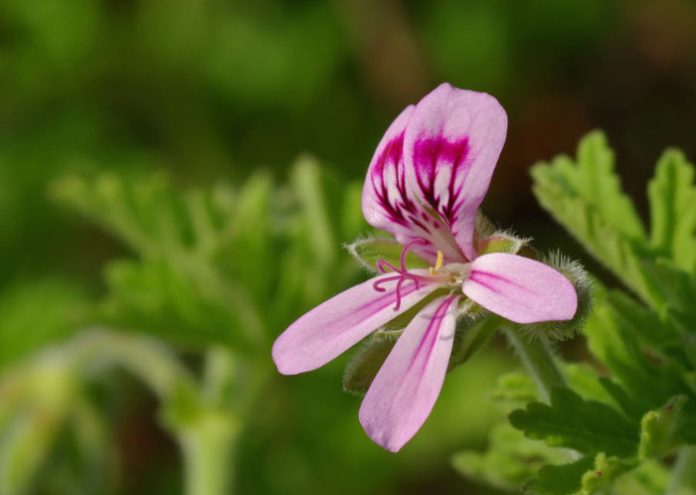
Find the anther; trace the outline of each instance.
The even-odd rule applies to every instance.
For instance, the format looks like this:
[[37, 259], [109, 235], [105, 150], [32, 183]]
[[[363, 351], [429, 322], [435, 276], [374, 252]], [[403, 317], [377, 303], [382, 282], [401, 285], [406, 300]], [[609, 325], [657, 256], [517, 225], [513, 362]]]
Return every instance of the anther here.
[[434, 266], [429, 268], [429, 274], [432, 276], [436, 275], [437, 273], [442, 267], [444, 259], [444, 255], [442, 251], [438, 249], [437, 254], [436, 262]]

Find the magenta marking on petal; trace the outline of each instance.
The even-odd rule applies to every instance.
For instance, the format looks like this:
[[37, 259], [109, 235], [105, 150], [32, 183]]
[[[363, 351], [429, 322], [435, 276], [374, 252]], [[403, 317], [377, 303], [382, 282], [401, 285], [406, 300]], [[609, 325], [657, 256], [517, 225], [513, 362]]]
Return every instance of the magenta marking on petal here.
[[489, 283], [483, 280], [482, 281], [480, 275], [479, 277], [479, 272], [471, 272], [468, 278], [469, 280], [478, 284], [495, 293], [499, 293], [498, 289]]
[[452, 303], [458, 296], [450, 296], [444, 300], [436, 310], [431, 319], [426, 330], [424, 338], [419, 343], [416, 351], [412, 357], [408, 367], [409, 373], [420, 357], [425, 355], [426, 359], [421, 359], [421, 369], [418, 373], [422, 373], [427, 364], [427, 357], [430, 356], [434, 347], [439, 334], [439, 330], [442, 321], [446, 315], [449, 308]]
[[[406, 191], [405, 174], [403, 160], [403, 153], [404, 131], [388, 143], [376, 161], [371, 173], [371, 180], [372, 186], [379, 203], [391, 220], [404, 226], [408, 226], [408, 222], [405, 216], [405, 212], [415, 212], [415, 205], [408, 196]], [[395, 198], [391, 198], [389, 190], [387, 178], [385, 177], [388, 167], [393, 167], [395, 178], [394, 186], [397, 193]]]
[[[465, 178], [458, 177], [462, 172], [466, 174], [469, 163], [470, 147], [468, 135], [452, 142], [442, 137], [418, 139], [415, 144], [413, 160], [418, 184], [423, 194], [425, 201], [447, 221], [450, 227], [454, 222], [457, 208], [463, 199], [459, 197]], [[441, 190], [442, 185], [436, 185], [438, 175], [445, 167], [449, 168], [449, 177], [447, 183], [446, 191]], [[443, 197], [445, 193], [447, 197]]]
[[528, 288], [510, 279], [497, 274], [478, 270], [472, 270], [469, 275], [469, 279], [474, 282], [485, 287], [490, 290], [497, 293], [499, 290], [489, 282], [482, 280], [482, 278], [486, 278], [491, 281], [510, 285], [518, 288], [526, 292], [530, 292]]

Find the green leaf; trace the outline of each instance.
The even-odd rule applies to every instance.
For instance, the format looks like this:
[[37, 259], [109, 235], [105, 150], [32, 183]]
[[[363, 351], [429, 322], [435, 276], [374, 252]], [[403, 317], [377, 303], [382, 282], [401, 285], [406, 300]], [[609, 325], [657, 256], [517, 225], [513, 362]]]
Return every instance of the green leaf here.
[[340, 258], [340, 240], [342, 229], [355, 229], [350, 219], [361, 212], [341, 211], [341, 207], [352, 206], [356, 188], [340, 183], [331, 189], [315, 160], [303, 156], [290, 172], [290, 187], [276, 187], [268, 174], [259, 171], [238, 187], [218, 185], [202, 190], [177, 191], [163, 175], [135, 176], [104, 174], [93, 179], [69, 177], [53, 185], [53, 195], [58, 201], [76, 210], [129, 246], [135, 257], [109, 263], [105, 271], [109, 292], [102, 305], [104, 317], [109, 323], [155, 334], [181, 345], [198, 348], [214, 343], [249, 351], [265, 352], [268, 340], [305, 310], [354, 282], [357, 270], [346, 257]]
[[322, 265], [328, 265], [332, 264], [336, 255], [336, 248], [337, 242], [334, 230], [328, 214], [324, 192], [321, 181], [321, 172], [318, 162], [310, 156], [304, 155], [299, 157], [291, 172], [290, 181], [308, 226], [311, 226], [311, 235], [306, 238], [309, 243], [316, 262]]
[[534, 166], [531, 171], [534, 182], [533, 190], [542, 206], [578, 240], [588, 251], [642, 298], [655, 306], [661, 303], [659, 289], [655, 287], [649, 273], [645, 272], [646, 255], [650, 249], [641, 224], [630, 201], [620, 190], [618, 178], [613, 170], [613, 156], [601, 134], [594, 132], [583, 139], [579, 145], [577, 163], [564, 156], [556, 158], [551, 164], [541, 163]]
[[491, 431], [489, 447], [483, 452], [468, 450], [456, 454], [452, 459], [452, 465], [459, 473], [468, 478], [503, 490], [517, 492], [522, 485], [536, 474], [539, 468], [548, 463], [559, 463], [569, 461], [570, 456], [569, 452], [547, 446], [543, 443], [525, 438], [522, 433], [514, 429], [506, 423], [497, 426]]
[[657, 253], [672, 260], [678, 267], [692, 274], [696, 272], [696, 187], [694, 183], [694, 168], [679, 150], [666, 150], [658, 162], [654, 179], [649, 183], [648, 190], [651, 218], [651, 244]]
[[521, 372], [513, 372], [502, 375], [498, 380], [492, 396], [495, 400], [516, 405], [532, 402], [538, 399], [538, 387], [529, 375]]
[[593, 467], [582, 476], [581, 484], [582, 486], [581, 495], [591, 495], [604, 493], [605, 489], [611, 486], [616, 479], [635, 466], [635, 462], [622, 460], [615, 457], [607, 457], [604, 453], [600, 453], [595, 457]]
[[657, 410], [651, 411], [645, 414], [641, 421], [641, 432], [638, 453], [640, 459], [644, 460], [652, 458], [660, 458], [669, 453], [679, 446], [684, 441], [679, 436], [679, 425], [685, 404], [688, 400], [687, 396], [674, 396], [665, 406]]
[[672, 396], [688, 393], [688, 389], [682, 384], [681, 377], [682, 371], [676, 361], [666, 361], [658, 365], [645, 355], [637, 337], [657, 330], [647, 330], [639, 327], [655, 323], [653, 318], [647, 318], [642, 321], [638, 318], [641, 313], [632, 314], [627, 304], [615, 307], [616, 300], [626, 304], [627, 299], [620, 297], [596, 297], [595, 308], [585, 327], [589, 349], [614, 375], [615, 379], [624, 387], [635, 404], [629, 407], [646, 412], [664, 405]]
[[617, 495], [664, 495], [668, 485], [671, 471], [666, 468], [663, 464], [655, 461], [644, 462], [631, 471], [626, 473], [617, 479], [611, 492]]
[[589, 456], [578, 459], [574, 462], [562, 465], [547, 465], [540, 469], [536, 478], [529, 482], [525, 488], [532, 493], [540, 495], [599, 495], [619, 477], [634, 467], [635, 463], [627, 462], [615, 457], [608, 457], [602, 452], [593, 457]]
[[547, 465], [542, 467], [535, 478], [525, 485], [525, 491], [540, 495], [571, 495], [576, 493], [580, 489], [582, 481], [582, 476], [593, 466], [594, 462], [593, 457], [583, 457], [574, 462], [560, 465]]
[[[544, 199], [559, 195], [580, 200], [579, 203], [586, 205], [610, 227], [626, 238], [638, 241], [645, 240], [644, 227], [630, 199], [622, 192], [619, 178], [615, 171], [614, 154], [607, 144], [605, 136], [600, 131], [594, 131], [583, 138], [578, 146], [576, 162], [565, 156], [557, 157], [551, 164], [541, 163], [534, 166], [531, 172], [535, 182], [535, 190], [543, 204], [547, 203]], [[549, 208], [553, 214], [553, 208]]]
[[563, 366], [563, 373], [566, 379], [568, 386], [581, 396], [584, 400], [594, 400], [611, 405], [615, 403], [602, 385], [598, 373], [589, 363], [583, 362], [577, 363], [568, 363]]
[[570, 389], [559, 387], [552, 389], [550, 405], [534, 402], [527, 405], [526, 409], [513, 411], [509, 417], [513, 426], [523, 431], [530, 438], [545, 440], [549, 445], [573, 448], [585, 454], [595, 454], [600, 452], [625, 457], [635, 454], [638, 443], [637, 425], [611, 407], [601, 402], [583, 399]]
[[9, 287], [0, 293], [0, 369], [18, 360], [24, 358], [27, 354], [43, 346], [58, 342], [74, 334], [77, 329], [88, 322], [94, 315], [93, 303], [88, 299], [85, 291], [74, 283], [59, 279], [40, 279], [35, 281], [16, 284]]

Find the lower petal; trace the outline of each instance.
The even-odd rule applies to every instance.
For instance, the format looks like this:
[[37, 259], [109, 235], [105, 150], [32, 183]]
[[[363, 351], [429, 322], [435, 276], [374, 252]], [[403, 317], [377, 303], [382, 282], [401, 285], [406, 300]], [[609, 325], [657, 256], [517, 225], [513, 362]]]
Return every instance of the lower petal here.
[[413, 281], [406, 281], [400, 289], [400, 308], [395, 310], [397, 299], [397, 281], [382, 283], [383, 292], [378, 292], [374, 287], [375, 282], [388, 278], [394, 274], [387, 274], [374, 278], [347, 290], [316, 307], [298, 319], [275, 340], [272, 351], [273, 359], [280, 373], [290, 375], [305, 372], [321, 367], [354, 345], [375, 330], [419, 302], [435, 287], [431, 284], [421, 284], [419, 289]]
[[573, 284], [562, 274], [549, 266], [537, 261], [520, 256], [502, 253], [493, 253], [480, 256], [473, 263], [468, 277], [463, 286], [464, 294], [486, 309], [514, 322], [526, 324], [547, 321], [563, 321], [572, 319], [577, 309], [577, 295]]
[[395, 452], [413, 437], [428, 417], [440, 392], [446, 374], [453, 343], [456, 319], [453, 311], [457, 295], [435, 300], [423, 309], [405, 329], [373, 381], [360, 408], [360, 422], [370, 438], [386, 449]]

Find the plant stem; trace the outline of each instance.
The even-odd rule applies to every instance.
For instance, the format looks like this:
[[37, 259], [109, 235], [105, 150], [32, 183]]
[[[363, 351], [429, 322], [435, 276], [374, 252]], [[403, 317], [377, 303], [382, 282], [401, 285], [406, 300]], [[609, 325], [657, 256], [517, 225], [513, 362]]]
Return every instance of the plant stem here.
[[550, 401], [551, 389], [555, 387], [565, 387], [566, 383], [563, 375], [556, 363], [556, 358], [549, 342], [544, 336], [538, 336], [532, 339], [521, 334], [513, 329], [506, 327], [503, 330], [510, 345], [514, 348], [524, 367], [536, 383], [542, 398], [546, 402]]
[[673, 467], [672, 478], [669, 487], [667, 491], [667, 495], [696, 495], [696, 447], [692, 446], [681, 447], [676, 461]]
[[233, 493], [234, 456], [238, 435], [240, 430], [239, 425], [235, 418], [230, 415], [210, 410], [203, 410], [193, 423], [180, 431], [178, 435], [184, 458], [186, 495], [229, 495]]

